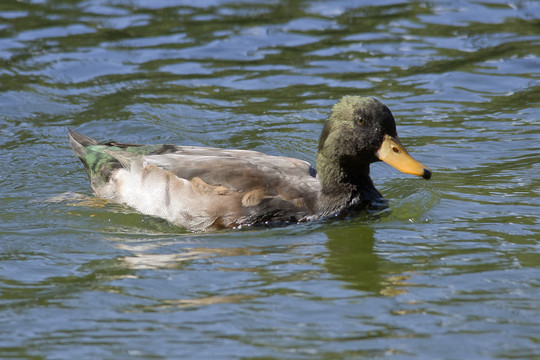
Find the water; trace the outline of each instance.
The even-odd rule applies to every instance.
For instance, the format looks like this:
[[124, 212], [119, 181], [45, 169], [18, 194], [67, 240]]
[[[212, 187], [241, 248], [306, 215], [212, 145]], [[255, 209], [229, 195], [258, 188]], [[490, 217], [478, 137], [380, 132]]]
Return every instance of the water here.
[[[265, 1], [160, 1], [38, 0], [0, 3], [0, 251], [0, 357], [35, 359], [164, 359], [540, 359], [540, 110], [540, 2], [534, 1]], [[384, 164], [372, 165], [373, 181], [390, 202], [391, 212], [377, 218], [361, 216], [343, 221], [328, 221], [269, 229], [193, 234], [121, 207], [93, 199], [83, 169], [67, 144], [67, 126], [95, 138], [144, 143], [172, 143], [250, 149], [314, 161], [319, 132], [332, 104], [345, 94], [377, 96], [393, 110], [402, 142], [417, 159], [435, 171], [430, 182], [404, 175]]]

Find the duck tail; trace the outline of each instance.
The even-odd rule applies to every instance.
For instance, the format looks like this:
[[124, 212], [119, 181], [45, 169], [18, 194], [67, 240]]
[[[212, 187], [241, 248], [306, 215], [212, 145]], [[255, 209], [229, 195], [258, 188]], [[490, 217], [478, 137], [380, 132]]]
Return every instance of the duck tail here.
[[98, 145], [97, 141], [93, 139], [78, 133], [68, 128], [68, 137], [72, 148], [74, 152], [81, 160], [85, 159], [86, 155], [86, 148], [91, 145]]
[[68, 138], [75, 154], [83, 164], [86, 172], [91, 182], [92, 188], [96, 191], [104, 184], [108, 182], [111, 174], [114, 169], [123, 166], [111, 156], [105, 152], [107, 145], [102, 145], [93, 139], [78, 133], [68, 128]]

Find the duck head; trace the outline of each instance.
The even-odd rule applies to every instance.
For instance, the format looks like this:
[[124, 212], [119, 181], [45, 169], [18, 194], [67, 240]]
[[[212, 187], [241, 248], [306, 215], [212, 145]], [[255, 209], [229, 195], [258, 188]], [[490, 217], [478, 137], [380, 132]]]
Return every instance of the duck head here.
[[317, 166], [323, 192], [342, 192], [346, 189], [372, 185], [369, 175], [369, 164], [378, 161], [383, 161], [405, 173], [420, 176], [426, 179], [431, 178], [431, 170], [410, 156], [399, 140], [393, 115], [387, 106], [374, 98], [355, 96], [345, 96], [333, 107], [330, 116], [326, 121], [319, 140], [317, 159]]

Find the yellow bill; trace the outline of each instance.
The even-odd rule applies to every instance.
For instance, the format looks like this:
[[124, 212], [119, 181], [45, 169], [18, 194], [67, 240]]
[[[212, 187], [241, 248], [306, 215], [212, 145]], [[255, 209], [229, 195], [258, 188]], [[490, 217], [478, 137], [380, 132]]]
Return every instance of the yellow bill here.
[[383, 142], [376, 154], [378, 158], [400, 171], [408, 174], [420, 176], [426, 179], [430, 179], [432, 174], [431, 170], [413, 158], [406, 150], [397, 138], [392, 137], [388, 135], [385, 135]]

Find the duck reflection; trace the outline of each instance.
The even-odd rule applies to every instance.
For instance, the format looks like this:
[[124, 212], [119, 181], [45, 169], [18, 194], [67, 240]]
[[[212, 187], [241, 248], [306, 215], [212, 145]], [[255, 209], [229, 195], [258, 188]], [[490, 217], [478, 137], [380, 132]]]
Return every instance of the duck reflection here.
[[[199, 247], [183, 249], [183, 252], [161, 253], [151, 253], [155, 248], [159, 248], [168, 245], [164, 242], [153, 242], [142, 244], [135, 244], [117, 243], [116, 248], [129, 251], [132, 255], [123, 257], [120, 260], [126, 264], [129, 268], [138, 270], [145, 269], [176, 268], [181, 268], [187, 263], [195, 260], [219, 257], [226, 257], [252, 255], [254, 252], [246, 248], [241, 248], [237, 247], [231, 248], [226, 247], [222, 248], [211, 248]], [[174, 240], [169, 245], [175, 245]]]
[[346, 282], [348, 288], [389, 296], [395, 296], [406, 292], [408, 275], [401, 273], [393, 273], [391, 263], [381, 257], [374, 251], [375, 231], [372, 224], [356, 224], [352, 226], [333, 226], [325, 230], [328, 240], [326, 245], [329, 251], [328, 255], [324, 263], [325, 268], [338, 279]]

